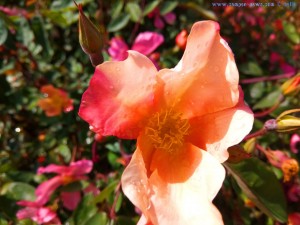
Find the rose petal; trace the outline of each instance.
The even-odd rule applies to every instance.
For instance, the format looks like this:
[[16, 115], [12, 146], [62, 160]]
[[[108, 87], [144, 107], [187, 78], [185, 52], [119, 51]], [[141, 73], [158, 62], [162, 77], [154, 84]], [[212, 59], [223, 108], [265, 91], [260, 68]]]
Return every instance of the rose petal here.
[[61, 192], [61, 197], [63, 204], [63, 206], [69, 210], [73, 210], [76, 209], [77, 206], [81, 200], [81, 195], [80, 191], [75, 191], [77, 192]]
[[201, 160], [201, 154], [200, 149], [190, 144], [187, 143], [182, 146], [181, 150], [180, 148], [171, 153], [164, 150], [158, 149], [155, 152], [152, 158], [150, 169], [152, 171], [157, 170], [158, 175], [160, 176], [163, 181], [171, 183], [179, 182], [183, 182], [187, 180], [195, 171], [199, 164]]
[[90, 124], [95, 132], [104, 136], [113, 135], [121, 138], [132, 139], [137, 137], [144, 119], [151, 111], [153, 105], [153, 101], [156, 83], [156, 76], [157, 70], [151, 61], [143, 55], [134, 51], [129, 51], [129, 56], [125, 61], [117, 62], [106, 62], [96, 67], [95, 73], [91, 80], [89, 87], [83, 95], [79, 111], [79, 115]]
[[23, 209], [22, 209], [17, 212], [17, 218], [21, 220], [22, 219], [30, 218], [34, 221], [40, 224], [47, 223], [54, 220], [58, 222], [54, 224], [61, 224], [56, 217], [57, 217], [56, 213], [54, 212], [50, 209], [46, 207], [35, 208], [33, 207], [27, 207]]
[[165, 25], [164, 24], [163, 20], [161, 19], [159, 15], [156, 15], [154, 18], [154, 26], [159, 29], [163, 29]]
[[193, 118], [190, 122], [192, 129], [190, 134], [187, 139], [192, 143], [198, 146], [198, 147], [206, 150], [219, 160], [221, 163], [228, 159], [228, 155], [227, 148], [236, 144], [243, 140], [244, 137], [251, 131], [254, 119], [253, 114], [249, 107], [243, 102], [243, 95], [241, 91], [241, 99], [237, 106], [214, 113], [202, 116]]
[[[138, 148], [134, 153], [131, 160], [129, 164], [125, 169], [122, 175], [121, 181], [122, 185], [122, 189], [125, 194], [133, 204], [137, 207], [145, 214], [147, 218], [154, 217], [155, 211], [154, 213], [153, 209], [148, 210], [150, 203], [149, 199], [151, 190], [148, 181], [147, 173], [141, 152]], [[149, 215], [152, 214], [152, 216]]]
[[68, 174], [73, 175], [77, 175], [79, 176], [85, 174], [90, 173], [93, 167], [93, 162], [90, 160], [78, 160], [80, 161], [73, 162], [70, 164]]
[[153, 52], [157, 47], [163, 43], [164, 39], [164, 38], [161, 34], [154, 32], [142, 32], [144, 33], [140, 33], [136, 38], [132, 47], [132, 51], [133, 50], [137, 51], [145, 55], [147, 55]]
[[[122, 187], [125, 194], [143, 213], [143, 216], [148, 219], [149, 224], [157, 225], [160, 224], [168, 225], [181, 224], [189, 224], [193, 225], [204, 224], [215, 224], [213, 225], [223, 224], [221, 216], [219, 212], [211, 202], [219, 190], [225, 177], [225, 171], [222, 165], [213, 157], [208, 153], [201, 150], [202, 160], [195, 172], [186, 182], [170, 184], [163, 181], [160, 177], [157, 172], [154, 172], [149, 179], [147, 178], [141, 153], [138, 148], [134, 154], [132, 160], [124, 172], [122, 178]], [[146, 224], [144, 218], [139, 224]]]
[[168, 24], [174, 24], [174, 23], [176, 19], [176, 15], [174, 13], [170, 12], [170, 13], [165, 14], [163, 17]]
[[36, 201], [39, 205], [43, 205], [47, 202], [54, 191], [60, 186], [64, 183], [63, 178], [62, 176], [58, 176], [51, 178], [51, 179], [44, 182], [39, 185], [36, 190], [35, 193], [37, 197]]
[[238, 101], [239, 96], [238, 85], [238, 73], [232, 52], [225, 41], [219, 36], [219, 26], [216, 22], [210, 21], [199, 22], [194, 25], [188, 38], [185, 51], [181, 61], [173, 70], [164, 70], [160, 71], [159, 76], [166, 82], [165, 91], [165, 99], [167, 99], [169, 105], [175, 106], [184, 113], [185, 118], [189, 118], [219, 111], [234, 106]]
[[38, 174], [47, 173], [55, 173], [69, 175], [81, 175], [89, 173], [92, 169], [93, 165], [93, 162], [90, 160], [78, 160], [80, 161], [73, 162], [69, 165], [71, 166], [63, 166], [59, 165], [51, 164], [45, 167], [40, 167], [38, 170]]
[[300, 140], [300, 136], [297, 134], [293, 134], [290, 141], [290, 148], [293, 153], [296, 154], [298, 153], [298, 149], [297, 147], [299, 144]]
[[109, 55], [111, 56], [113, 60], [120, 61], [125, 60], [128, 55], [127, 50], [128, 52], [128, 48], [129, 49], [127, 45], [121, 37], [113, 37], [110, 42], [110, 46], [108, 50]]

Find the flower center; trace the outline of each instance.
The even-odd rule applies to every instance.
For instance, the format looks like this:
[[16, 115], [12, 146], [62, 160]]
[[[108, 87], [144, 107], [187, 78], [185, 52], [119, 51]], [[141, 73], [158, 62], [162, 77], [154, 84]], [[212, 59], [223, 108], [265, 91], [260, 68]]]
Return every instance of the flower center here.
[[146, 134], [151, 140], [154, 147], [158, 149], [162, 149], [168, 152], [173, 152], [179, 148], [183, 145], [185, 136], [187, 135], [190, 127], [190, 125], [187, 119], [181, 119], [182, 114], [174, 112], [171, 108], [171, 110], [167, 110], [155, 113], [150, 119], [146, 127]]

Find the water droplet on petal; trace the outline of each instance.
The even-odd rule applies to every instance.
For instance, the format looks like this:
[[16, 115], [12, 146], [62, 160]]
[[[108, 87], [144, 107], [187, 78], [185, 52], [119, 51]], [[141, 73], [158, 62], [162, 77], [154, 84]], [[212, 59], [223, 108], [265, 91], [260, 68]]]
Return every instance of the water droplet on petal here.
[[114, 89], [114, 88], [111, 84], [109, 87], [110, 89]]

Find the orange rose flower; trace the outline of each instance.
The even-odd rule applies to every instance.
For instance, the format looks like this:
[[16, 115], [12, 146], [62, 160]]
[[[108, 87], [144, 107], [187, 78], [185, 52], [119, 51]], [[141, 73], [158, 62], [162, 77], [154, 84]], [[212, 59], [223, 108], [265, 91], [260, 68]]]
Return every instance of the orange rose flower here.
[[73, 100], [69, 98], [66, 92], [60, 89], [53, 87], [53, 85], [43, 85], [40, 91], [45, 95], [45, 98], [39, 100], [38, 102], [38, 106], [43, 109], [48, 117], [56, 116], [61, 114], [64, 110], [64, 112], [68, 112], [73, 110]]
[[172, 69], [163, 69], [159, 71], [147, 57], [135, 51], [129, 51], [128, 59], [118, 62], [106, 62], [96, 67], [95, 73], [90, 82], [89, 87], [83, 95], [79, 115], [91, 125], [93, 131], [104, 136], [111, 135], [127, 139], [137, 139], [137, 148], [122, 176], [122, 187], [125, 194], [142, 212], [142, 216], [138, 224], [168, 225], [197, 224], [223, 224], [222, 217], [212, 202], [220, 188], [225, 177], [225, 171], [221, 163], [228, 158], [227, 148], [240, 142], [251, 129], [253, 122], [253, 114], [243, 100], [243, 94], [238, 85], [239, 76], [233, 55], [225, 40], [220, 37], [218, 23], [211, 21], [205, 21], [194, 24], [191, 30], [183, 57], [176, 67]]

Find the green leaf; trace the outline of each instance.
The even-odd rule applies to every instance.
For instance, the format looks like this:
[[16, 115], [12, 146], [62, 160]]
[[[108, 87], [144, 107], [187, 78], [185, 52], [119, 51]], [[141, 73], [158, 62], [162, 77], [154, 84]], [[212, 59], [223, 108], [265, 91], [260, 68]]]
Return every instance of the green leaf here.
[[36, 223], [30, 219], [23, 219], [19, 221], [17, 221], [16, 225], [37, 225], [37, 223]]
[[94, 203], [94, 196], [92, 193], [90, 194], [85, 195], [74, 212], [74, 220], [75, 224], [85, 225], [97, 212], [98, 208], [97, 207]]
[[206, 19], [214, 20], [217, 21], [218, 19], [218, 18], [214, 12], [206, 9], [200, 6], [200, 5], [193, 2], [189, 2], [187, 3], [183, 3], [180, 5], [186, 8], [188, 8], [197, 12], [198, 14]]
[[107, 216], [105, 212], [101, 212], [96, 214], [88, 220], [84, 225], [106, 225], [108, 221], [108, 220]]
[[286, 222], [287, 218], [286, 199], [281, 185], [272, 171], [266, 164], [255, 158], [250, 158], [235, 164], [225, 163], [225, 165], [228, 170], [233, 176], [241, 188], [250, 200], [254, 202], [257, 207], [263, 212], [269, 216], [281, 222]]
[[126, 5], [126, 10], [130, 15], [131, 20], [135, 22], [141, 21], [142, 17], [142, 13], [140, 8], [138, 4], [134, 2], [128, 2]]
[[239, 68], [239, 69], [241, 72], [241, 73], [253, 76], [259, 76], [263, 75], [263, 71], [260, 67], [256, 62], [249, 62], [245, 64], [242, 64]]
[[114, 191], [116, 187], [116, 186], [118, 183], [117, 179], [116, 181], [111, 182], [107, 187], [102, 190], [100, 194], [98, 194], [94, 199], [94, 203], [97, 204], [95, 203], [100, 203], [104, 201], [105, 200], [107, 200]]
[[300, 42], [300, 35], [297, 31], [296, 27], [291, 23], [289, 23], [285, 21], [284, 20], [283, 27], [284, 32], [291, 41], [295, 44], [299, 44]]
[[276, 89], [278, 90], [273, 91], [267, 95], [267, 96], [263, 98], [253, 106], [253, 109], [261, 109], [268, 108], [274, 106], [279, 100], [279, 96], [280, 98], [281, 93], [280, 89]]
[[15, 200], [26, 200], [33, 201], [35, 198], [35, 188], [32, 186], [26, 183], [18, 182], [10, 182], [12, 183], [7, 183], [2, 187], [1, 194], [3, 194], [10, 198], [14, 199]]
[[130, 15], [129, 14], [121, 13], [123, 14], [119, 14], [119, 16], [111, 20], [112, 21], [108, 24], [107, 29], [110, 32], [115, 32], [120, 30], [125, 27], [128, 23], [130, 18]]
[[257, 82], [259, 83], [255, 83], [254, 86], [253, 84], [250, 90], [250, 95], [253, 99], [257, 99], [262, 97], [264, 93], [265, 87], [264, 89], [265, 85], [264, 82]]
[[1, 29], [0, 36], [0, 45], [4, 44], [4, 43], [6, 40], [8, 35], [8, 31], [6, 26], [5, 25], [5, 24], [1, 18], [0, 20], [0, 31]]
[[69, 162], [71, 159], [71, 152], [69, 148], [66, 144], [61, 144], [56, 148], [55, 152], [59, 154], [64, 157], [65, 162]]
[[155, 0], [155, 1], [150, 2], [146, 5], [144, 9], [143, 14], [145, 16], [149, 14], [151, 12], [158, 6], [160, 2], [159, 0]]
[[32, 19], [32, 29], [34, 33], [36, 43], [40, 44], [41, 45], [43, 49], [42, 54], [46, 59], [51, 59], [52, 54], [53, 56], [53, 51], [50, 47], [50, 44], [47, 32], [46, 31], [44, 24], [44, 22], [41, 16], [37, 16]]
[[64, 15], [60, 12], [59, 11], [45, 10], [41, 10], [42, 15], [46, 17], [51, 20], [54, 24], [56, 24], [61, 27], [64, 28], [68, 26], [68, 22]]
[[73, 192], [82, 190], [83, 187], [80, 181], [75, 181], [77, 182], [73, 182], [62, 187], [59, 189], [63, 192]]
[[160, 6], [160, 14], [163, 15], [164, 15], [174, 10], [178, 4], [178, 2], [176, 1], [163, 1], [161, 5]]
[[0, 218], [0, 225], [8, 225], [8, 221], [4, 220], [6, 219]]
[[122, 10], [124, 5], [124, 2], [122, 0], [120, 1], [116, 1], [112, 4], [111, 9], [111, 10], [110, 14], [112, 19], [116, 18], [117, 17], [118, 17]]
[[7, 216], [5, 217], [13, 218], [15, 217], [18, 206], [16, 205], [16, 201], [11, 199], [6, 196], [1, 196], [0, 194], [0, 214], [3, 214]]

